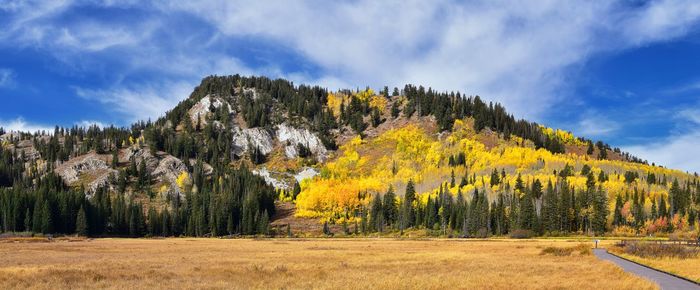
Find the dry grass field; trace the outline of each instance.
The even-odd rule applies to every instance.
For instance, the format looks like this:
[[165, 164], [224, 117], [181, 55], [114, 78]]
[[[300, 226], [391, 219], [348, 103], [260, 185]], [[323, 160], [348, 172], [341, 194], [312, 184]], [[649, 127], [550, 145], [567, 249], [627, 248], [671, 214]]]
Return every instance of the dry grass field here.
[[[540, 240], [491, 240], [485, 241], [443, 240], [349, 239], [327, 239], [291, 240], [277, 239], [251, 240], [195, 239], [180, 238], [176, 239], [106, 239], [42, 242], [41, 240], [15, 241], [0, 241], [0, 289], [118, 288], [123, 289], [170, 288], [249, 289], [253, 288], [276, 289], [444, 289], [463, 288], [512, 289], [655, 289], [656, 285], [622, 271], [614, 265], [598, 260], [579, 242]], [[569, 251], [557, 251], [567, 247]]]

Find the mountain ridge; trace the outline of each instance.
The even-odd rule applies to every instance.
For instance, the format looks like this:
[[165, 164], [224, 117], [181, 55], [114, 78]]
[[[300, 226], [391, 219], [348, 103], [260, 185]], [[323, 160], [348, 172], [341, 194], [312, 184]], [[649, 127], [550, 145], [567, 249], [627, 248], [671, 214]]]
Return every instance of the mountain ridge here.
[[[687, 224], [694, 224], [697, 217], [696, 201], [700, 187], [696, 176], [648, 164], [641, 159], [605, 144], [513, 117], [499, 103], [484, 103], [479, 96], [467, 97], [458, 92], [438, 93], [431, 88], [409, 85], [390, 93], [387, 86], [377, 94], [372, 89], [331, 91], [317, 86], [295, 85], [287, 80], [235, 76], [206, 76], [190, 96], [154, 122], [137, 122], [129, 128], [57, 128], [53, 134], [2, 133], [3, 165], [0, 169], [0, 185], [7, 192], [21, 188], [34, 191], [55, 172], [66, 185], [46, 185], [55, 189], [82, 192], [86, 197], [79, 207], [88, 207], [96, 200], [128, 200], [137, 224], [148, 225], [162, 223], [169, 211], [191, 217], [203, 215], [191, 207], [198, 198], [208, 215], [194, 221], [188, 220], [177, 226], [170, 220], [167, 232], [191, 235], [233, 233], [247, 234], [268, 232], [267, 225], [276, 212], [271, 200], [296, 204], [296, 217], [317, 219], [327, 224], [363, 223], [362, 231], [411, 226], [435, 229], [433, 220], [442, 219], [442, 233], [448, 227], [467, 236], [487, 231], [497, 235], [507, 233], [505, 221], [489, 221], [467, 227], [465, 213], [453, 208], [450, 218], [437, 213], [452, 206], [459, 208], [483, 198], [486, 202], [486, 219], [518, 215], [518, 221], [509, 221], [508, 228], [525, 228], [541, 234], [555, 230], [544, 225], [545, 201], [542, 191], [546, 183], [554, 197], [568, 191], [592, 200], [583, 204], [565, 205], [575, 212], [568, 230], [559, 225], [557, 232], [603, 232], [623, 227], [650, 228], [645, 222], [659, 220], [656, 203], [676, 203], [678, 180], [684, 183], [682, 194], [689, 201], [678, 204]], [[384, 195], [395, 196], [394, 190], [405, 192], [415, 190], [416, 199], [407, 204], [407, 193], [391, 198], [390, 207], [378, 222], [373, 202]], [[589, 221], [595, 217], [581, 214], [582, 206], [594, 206], [597, 201], [599, 211], [608, 210], [595, 228]], [[16, 218], [4, 218], [5, 230], [27, 229], [16, 211], [4, 210]], [[637, 205], [633, 224], [622, 220], [622, 207], [631, 200]], [[115, 233], [111, 216], [95, 227], [100, 234]], [[26, 216], [35, 215], [42, 197], [39, 193], [33, 206], [26, 204]], [[522, 207], [532, 203], [534, 214], [522, 221]], [[254, 192], [240, 186], [251, 182], [264, 193]], [[61, 209], [50, 210], [48, 215], [58, 218]], [[674, 206], [663, 218], [674, 218]], [[165, 230], [151, 230], [149, 234], [164, 234]], [[142, 214], [154, 216], [137, 218], [139, 206]], [[607, 202], [625, 195], [624, 201]], [[137, 227], [129, 232], [145, 233]], [[505, 197], [514, 200], [503, 206]], [[446, 201], [456, 198], [458, 206]], [[502, 207], [502, 213], [489, 212]], [[31, 229], [43, 231], [40, 225]], [[222, 180], [233, 177], [229, 184]]]

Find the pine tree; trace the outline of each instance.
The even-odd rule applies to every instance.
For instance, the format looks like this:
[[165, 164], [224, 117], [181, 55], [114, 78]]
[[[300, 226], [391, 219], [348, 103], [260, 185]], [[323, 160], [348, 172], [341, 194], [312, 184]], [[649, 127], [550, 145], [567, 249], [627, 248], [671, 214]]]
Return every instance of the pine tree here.
[[50, 210], [47, 202], [44, 202], [42, 210], [42, 215], [41, 232], [45, 234], [53, 233], [53, 221], [52, 214]]
[[300, 182], [295, 181], [295, 182], [292, 193], [292, 199], [295, 200], [301, 191], [301, 189], [299, 183]]
[[[613, 225], [619, 226], [620, 225], [624, 224], [624, 220], [621, 212], [623, 205], [622, 197], [619, 193], [616, 197], [616, 201], [614, 207]], [[655, 203], [652, 208], [653, 211], [655, 211]]]
[[491, 175], [490, 183], [492, 187], [497, 185], [500, 184], [500, 179], [499, 174], [496, 168], [494, 168]]
[[394, 119], [398, 117], [400, 113], [399, 103], [398, 101], [394, 101], [391, 108], [391, 115]]
[[388, 225], [393, 225], [397, 221], [398, 215], [398, 210], [396, 202], [396, 197], [392, 186], [390, 185], [388, 190], [384, 196], [383, 207], [384, 222]]
[[374, 198], [372, 204], [370, 214], [370, 225], [372, 230], [382, 232], [384, 227], [384, 213], [381, 194], [377, 194]]
[[89, 230], [88, 225], [86, 214], [83, 206], [81, 204], [76, 220], [76, 234], [80, 235], [81, 236], [86, 236], [89, 234]]
[[32, 225], [30, 212], [28, 207], [26, 210], [24, 222], [24, 231], [28, 231], [27, 232], [31, 231]]
[[543, 204], [544, 203], [542, 217], [543, 215], [543, 225], [546, 230], [550, 232], [558, 231], [560, 226], [559, 217], [559, 201], [558, 196], [554, 189], [551, 179], [547, 184], [547, 188], [545, 192]]
[[608, 212], [608, 208], [607, 193], [600, 186], [595, 193], [595, 196], [593, 206], [593, 218], [592, 222], [593, 230], [598, 236], [604, 233], [606, 229], [607, 218]]
[[265, 210], [262, 214], [260, 218], [260, 220], [258, 228], [258, 233], [265, 235], [268, 235], [269, 233], [269, 218], [267, 210]]

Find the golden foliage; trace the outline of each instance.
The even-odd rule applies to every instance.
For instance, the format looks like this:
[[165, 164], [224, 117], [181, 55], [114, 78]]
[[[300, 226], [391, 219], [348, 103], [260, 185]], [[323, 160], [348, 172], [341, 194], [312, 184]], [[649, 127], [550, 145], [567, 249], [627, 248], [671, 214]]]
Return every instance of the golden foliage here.
[[184, 171], [182, 171], [178, 176], [176, 180], [176, 184], [177, 184], [181, 191], [185, 192], [189, 191], [189, 187], [191, 186], [191, 181], [188, 172]]
[[[582, 167], [587, 164], [596, 178], [596, 185], [600, 185], [608, 193], [611, 209], [616, 195], [633, 191], [635, 187], [648, 193], [648, 197], [644, 202], [644, 209], [649, 213], [652, 198], [667, 197], [669, 186], [664, 184], [648, 184], [640, 178], [630, 183], [625, 182], [624, 171], [636, 171], [642, 177], [646, 177], [647, 173], [653, 173], [658, 177], [664, 176], [668, 182], [676, 178], [682, 181], [693, 177], [682, 172], [659, 167], [614, 160], [594, 160], [585, 155], [567, 154], [554, 154], [544, 149], [535, 149], [531, 142], [513, 137], [509, 140], [500, 139], [496, 145], [489, 149], [480, 139], [481, 133], [474, 132], [470, 119], [455, 121], [452, 133], [439, 137], [428, 135], [425, 130], [413, 124], [387, 131], [372, 139], [363, 140], [358, 136], [341, 146], [337, 157], [322, 168], [321, 175], [305, 183], [297, 203], [300, 216], [328, 217], [335, 216], [360, 204], [357, 192], [375, 193], [383, 191], [390, 185], [400, 188], [411, 178], [417, 183], [420, 193], [434, 193], [441, 184], [448, 181], [453, 169], [457, 180], [457, 185], [448, 189], [453, 195], [458, 192], [469, 193], [477, 189], [486, 191], [493, 199], [495, 193], [503, 189], [503, 184], [509, 184], [511, 189], [515, 187], [516, 179], [519, 173], [526, 187], [538, 179], [543, 185], [550, 181], [555, 185], [560, 181], [555, 174], [568, 165], [573, 167], [573, 176], [567, 177], [567, 184], [577, 190], [586, 190], [587, 177], [580, 174]], [[579, 140], [569, 132], [545, 128], [547, 132], [570, 144], [578, 145]], [[464, 154], [466, 166], [449, 167], [447, 159], [460, 153]], [[494, 169], [505, 172], [506, 176], [499, 185], [491, 186], [491, 174]], [[463, 175], [475, 176], [475, 181], [460, 188], [458, 184]], [[601, 171], [608, 175], [608, 181], [598, 183], [597, 178]]]

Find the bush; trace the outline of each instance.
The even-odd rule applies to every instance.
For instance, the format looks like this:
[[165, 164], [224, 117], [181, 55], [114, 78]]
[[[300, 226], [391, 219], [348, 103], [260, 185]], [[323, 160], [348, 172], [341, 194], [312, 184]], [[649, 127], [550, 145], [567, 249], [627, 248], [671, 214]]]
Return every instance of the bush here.
[[489, 236], [489, 232], [488, 229], [484, 228], [480, 228], [476, 233], [474, 236], [476, 238], [487, 238]]
[[580, 244], [573, 247], [568, 247], [564, 248], [560, 247], [547, 247], [542, 250], [541, 255], [545, 255], [550, 254], [556, 256], [570, 256], [573, 252], [577, 252], [581, 255], [591, 255], [592, 253], [591, 247], [585, 244]]
[[541, 255], [545, 255], [550, 254], [556, 256], [569, 256], [573, 253], [574, 249], [575, 248], [571, 248], [551, 247], [547, 247], [542, 250]]
[[529, 230], [518, 229], [514, 230], [510, 233], [510, 238], [519, 239], [526, 239], [531, 238], [535, 235], [533, 231]]
[[626, 244], [624, 248], [625, 253], [645, 258], [663, 258], [667, 257], [674, 258], [685, 259], [698, 257], [700, 253], [700, 249], [683, 245], [673, 244], [660, 244], [640, 242], [632, 242]]

